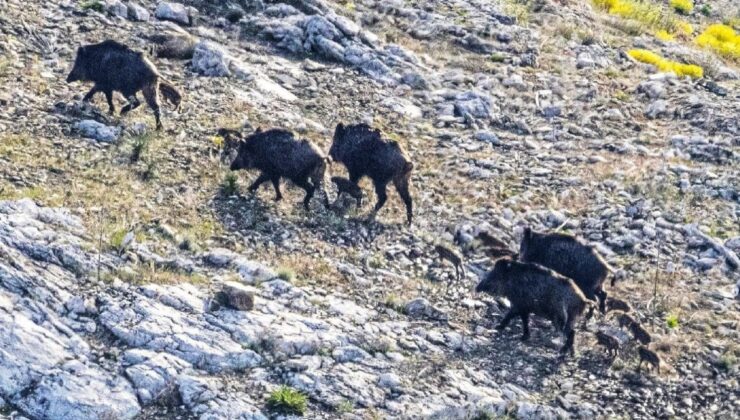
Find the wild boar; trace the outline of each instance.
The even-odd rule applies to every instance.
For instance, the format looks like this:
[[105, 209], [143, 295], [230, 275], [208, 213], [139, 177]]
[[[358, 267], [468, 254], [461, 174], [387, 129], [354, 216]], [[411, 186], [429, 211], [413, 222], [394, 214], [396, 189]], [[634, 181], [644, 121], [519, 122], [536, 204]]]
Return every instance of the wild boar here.
[[632, 307], [626, 302], [622, 300], [610, 297], [606, 300], [606, 310], [607, 312], [615, 310], [621, 311], [627, 313], [632, 312]]
[[529, 339], [529, 314], [542, 316], [552, 321], [555, 327], [564, 334], [566, 341], [560, 350], [561, 354], [574, 353], [574, 340], [575, 332], [574, 325], [585, 309], [594, 305], [592, 301], [588, 300], [572, 280], [540, 265], [515, 261], [505, 258], [497, 261], [494, 267], [476, 287], [476, 292], [485, 292], [506, 297], [511, 303], [511, 308], [496, 328], [502, 331], [514, 317], [520, 317], [523, 325], [522, 341]]
[[[310, 201], [317, 188], [324, 196], [324, 204], [328, 206], [328, 198], [323, 184], [327, 165], [327, 160], [318, 147], [307, 140], [297, 140], [292, 132], [280, 129], [272, 129], [264, 131], [258, 129], [255, 133], [241, 140], [237, 145], [237, 154], [229, 167], [233, 171], [244, 169], [256, 169], [260, 171], [260, 176], [249, 186], [249, 191], [253, 193], [266, 181], [271, 181], [276, 193], [275, 201], [281, 200], [280, 180], [285, 177], [307, 192], [302, 203], [308, 211]], [[222, 129], [218, 133], [232, 142], [235, 135], [232, 130]]]
[[386, 187], [391, 180], [405, 204], [408, 224], [412, 223], [413, 203], [410, 193], [411, 175], [414, 166], [407, 154], [397, 142], [383, 139], [379, 130], [374, 130], [366, 124], [361, 124], [346, 126], [337, 124], [329, 154], [334, 161], [344, 163], [349, 173], [349, 180], [356, 185], [362, 177], [367, 176], [372, 179], [378, 199], [373, 212], [374, 216], [384, 205], [387, 199]]
[[608, 354], [612, 356], [616, 356], [619, 350], [620, 344], [618, 339], [608, 334], [601, 331], [596, 332], [597, 343], [605, 348]]
[[625, 328], [630, 329], [632, 325], [632, 324], [636, 324], [637, 322], [633, 317], [626, 313], [622, 312], [618, 312], [617, 315], [617, 319], [620, 326], [620, 328]]
[[649, 344], [652, 340], [651, 336], [638, 322], [634, 322], [630, 324], [629, 328], [635, 340], [639, 341], [640, 343], [645, 345]]
[[588, 299], [595, 301], [598, 297], [600, 311], [604, 314], [607, 294], [603, 289], [603, 283], [611, 270], [609, 266], [592, 246], [584, 243], [575, 237], [570, 235], [559, 233], [552, 233], [548, 234], [536, 232], [527, 227], [524, 232], [520, 247], [519, 259], [524, 262], [537, 263], [554, 270], [560, 274], [573, 279]]
[[79, 47], [73, 67], [66, 80], [70, 83], [77, 81], [91, 81], [95, 83], [90, 91], [84, 96], [83, 101], [88, 103], [97, 92], [103, 92], [107, 99], [110, 115], [116, 111], [113, 102], [113, 92], [117, 91], [127, 98], [128, 102], [121, 111], [122, 116], [141, 105], [136, 93], [141, 90], [149, 107], [153, 110], [158, 130], [162, 128], [159, 103], [159, 92], [179, 110], [182, 100], [182, 96], [174, 86], [162, 77], [154, 65], [143, 54], [113, 40], [107, 40], [100, 43]]
[[657, 371], [660, 375], [660, 366], [662, 363], [660, 356], [655, 352], [651, 350], [646, 347], [642, 345], [638, 347], [639, 362], [638, 366], [638, 370], [640, 370], [644, 362], [653, 367], [657, 368]]

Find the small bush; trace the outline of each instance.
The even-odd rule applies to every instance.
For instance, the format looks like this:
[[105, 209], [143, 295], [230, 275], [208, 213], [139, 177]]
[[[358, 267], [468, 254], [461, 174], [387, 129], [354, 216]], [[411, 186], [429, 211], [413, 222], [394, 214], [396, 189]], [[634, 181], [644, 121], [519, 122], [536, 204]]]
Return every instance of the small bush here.
[[144, 153], [148, 148], [150, 141], [150, 137], [146, 135], [142, 135], [144, 136], [139, 136], [134, 139], [131, 156], [130, 159], [131, 163], [135, 163], [140, 161]]
[[710, 16], [711, 14], [711, 7], [707, 4], [706, 4], [701, 7], [700, 12], [705, 16]]
[[337, 405], [336, 410], [339, 413], [345, 414], [347, 413], [351, 413], [354, 409], [354, 404], [352, 401], [348, 400], [343, 400]]
[[656, 54], [650, 51], [641, 49], [634, 49], [627, 52], [636, 61], [653, 65], [661, 72], [672, 72], [679, 76], [688, 76], [694, 78], [699, 78], [703, 77], [703, 69], [699, 66], [691, 64], [685, 64], [667, 60]]
[[732, 352], [728, 351], [721, 355], [718, 360], [717, 363], [719, 367], [727, 371], [732, 370], [734, 366], [736, 366], [738, 362], [737, 358]]
[[91, 0], [93, 1], [87, 1], [82, 3], [80, 7], [84, 10], [92, 10], [101, 13], [104, 11], [104, 7], [102, 3], [101, 2], [96, 0]]
[[694, 5], [692, 0], [670, 0], [670, 6], [677, 12], [683, 14], [688, 14], [694, 9]]
[[233, 173], [229, 172], [225, 177], [222, 183], [221, 187], [223, 194], [229, 196], [234, 194], [237, 192], [238, 188], [237, 182], [238, 180], [237, 176]]
[[267, 408], [275, 413], [287, 415], [304, 415], [307, 408], [307, 397], [300, 392], [292, 388], [285, 386], [281, 386], [281, 387], [272, 392], [267, 401]]

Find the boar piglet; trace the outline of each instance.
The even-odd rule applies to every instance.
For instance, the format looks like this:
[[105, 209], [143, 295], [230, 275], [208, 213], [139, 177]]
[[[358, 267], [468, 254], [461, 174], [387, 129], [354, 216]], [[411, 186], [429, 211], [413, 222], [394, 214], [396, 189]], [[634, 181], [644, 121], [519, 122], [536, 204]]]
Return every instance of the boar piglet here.
[[517, 262], [507, 258], [497, 260], [493, 270], [476, 286], [476, 292], [484, 292], [494, 295], [505, 296], [511, 303], [511, 308], [497, 327], [498, 331], [504, 329], [514, 317], [520, 317], [523, 325], [523, 333], [522, 340], [529, 339], [529, 315], [533, 314], [541, 316], [551, 320], [556, 328], [565, 335], [565, 343], [559, 351], [563, 354], [569, 353], [574, 354], [574, 340], [575, 332], [574, 325], [585, 309], [594, 306], [593, 302], [588, 300], [572, 280], [558, 274], [552, 270], [535, 264]]
[[573, 279], [587, 298], [594, 301], [598, 298], [600, 311], [605, 313], [605, 305], [607, 294], [603, 289], [603, 283], [611, 270], [608, 265], [593, 247], [570, 235], [559, 233], [552, 233], [548, 234], [536, 232], [529, 228], [525, 228], [520, 248], [519, 261], [536, 263], [551, 269], [566, 277]]
[[[234, 171], [242, 169], [257, 169], [261, 173], [249, 188], [249, 192], [255, 192], [263, 182], [271, 181], [276, 193], [275, 201], [281, 200], [280, 182], [281, 178], [287, 178], [307, 192], [302, 205], [308, 210], [310, 201], [316, 189], [320, 190], [324, 197], [324, 203], [328, 207], [328, 198], [324, 186], [324, 180], [327, 164], [327, 160], [318, 147], [307, 140], [297, 140], [290, 131], [278, 129], [272, 129], [264, 131], [259, 130], [239, 142], [236, 156], [231, 164], [230, 169]], [[233, 141], [234, 133], [223, 129], [218, 133], [229, 135], [226, 142]]]
[[153, 111], [155, 116], [157, 130], [162, 128], [160, 113], [159, 98], [159, 92], [179, 110], [183, 97], [174, 86], [162, 77], [154, 65], [144, 56], [142, 52], [133, 50], [125, 45], [112, 40], [107, 40], [100, 43], [83, 46], [78, 48], [74, 64], [67, 78], [68, 83], [79, 81], [91, 81], [95, 83], [90, 91], [84, 96], [83, 101], [88, 103], [97, 92], [103, 92], [106, 96], [110, 115], [116, 111], [113, 102], [113, 92], [118, 91], [129, 101], [121, 110], [121, 114], [125, 114], [139, 106], [140, 102], [136, 94], [141, 90], [148, 105]]
[[349, 180], [356, 185], [362, 177], [367, 176], [372, 179], [378, 199], [374, 209], [374, 214], [378, 212], [384, 205], [387, 199], [386, 187], [391, 180], [405, 204], [408, 224], [412, 223], [413, 203], [410, 193], [411, 173], [414, 166], [407, 154], [397, 142], [383, 139], [380, 131], [371, 129], [367, 124], [361, 124], [346, 126], [339, 124], [336, 128], [329, 154], [332, 159], [345, 165], [349, 173]]

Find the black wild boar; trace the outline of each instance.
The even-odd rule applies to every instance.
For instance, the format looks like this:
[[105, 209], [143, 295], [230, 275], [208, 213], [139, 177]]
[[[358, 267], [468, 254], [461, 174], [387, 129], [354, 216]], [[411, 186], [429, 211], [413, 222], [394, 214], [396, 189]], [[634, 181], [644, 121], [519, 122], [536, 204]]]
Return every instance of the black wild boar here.
[[642, 345], [638, 347], [638, 353], [640, 361], [638, 365], [638, 370], [640, 370], [644, 362], [653, 367], [657, 368], [657, 371], [660, 375], [660, 366], [662, 361], [659, 355], [655, 352], [651, 350], [646, 347]]
[[343, 177], [335, 176], [330, 179], [336, 186], [339, 194], [346, 193], [350, 196], [356, 200], [357, 205], [358, 209], [362, 205], [363, 193], [361, 188], [357, 184], [352, 182], [348, 179]]
[[617, 314], [617, 318], [620, 328], [625, 328], [630, 329], [633, 324], [637, 324], [637, 322], [633, 317], [626, 313], [622, 312]]
[[608, 265], [593, 247], [570, 235], [559, 233], [548, 234], [536, 232], [527, 227], [524, 231], [519, 254], [519, 259], [524, 262], [530, 262], [540, 264], [574, 280], [587, 298], [594, 301], [598, 298], [600, 311], [604, 313], [607, 294], [603, 289], [603, 283], [611, 270]]
[[618, 339], [612, 336], [601, 331], [596, 332], [597, 343], [605, 348], [608, 354], [612, 356], [616, 356], [619, 350], [620, 343]]
[[574, 355], [574, 341], [575, 331], [574, 326], [578, 318], [587, 307], [591, 307], [595, 304], [586, 298], [572, 280], [558, 274], [554, 271], [535, 264], [517, 262], [507, 258], [497, 260], [493, 270], [476, 286], [476, 292], [486, 292], [490, 294], [505, 296], [511, 303], [511, 308], [496, 328], [502, 331], [514, 317], [520, 317], [523, 325], [522, 341], [529, 338], [529, 314], [535, 314], [544, 317], [552, 321], [555, 327], [564, 334], [566, 340], [560, 351], [563, 355], [568, 352]]
[[626, 302], [622, 300], [609, 297], [606, 302], [606, 310], [607, 312], [615, 310], [622, 311], [626, 313], [632, 312], [632, 307]]
[[651, 335], [637, 322], [632, 322], [629, 327], [630, 330], [634, 338], [642, 344], [646, 345], [650, 343], [652, 339]]
[[387, 199], [386, 187], [391, 180], [405, 204], [408, 224], [412, 222], [413, 205], [411, 196], [409, 191], [411, 174], [413, 165], [407, 154], [397, 142], [383, 139], [379, 130], [374, 130], [366, 124], [361, 124], [346, 126], [339, 124], [336, 128], [329, 154], [333, 160], [344, 164], [348, 169], [350, 181], [356, 185], [363, 176], [369, 176], [373, 181], [378, 200], [374, 208], [374, 215], [382, 208]]
[[[256, 169], [260, 171], [260, 175], [249, 188], [249, 192], [255, 192], [265, 181], [271, 181], [276, 193], [275, 201], [281, 200], [280, 179], [285, 177], [307, 192], [302, 204], [308, 211], [310, 201], [317, 188], [324, 196], [324, 203], [328, 206], [328, 199], [323, 183], [327, 165], [327, 160], [318, 147], [309, 141], [296, 139], [290, 131], [278, 129], [272, 129], [265, 131], [258, 130], [237, 144], [237, 154], [230, 167], [232, 171], [243, 169]], [[218, 134], [227, 138], [227, 144], [235, 132], [221, 128]]]
[[449, 248], [442, 245], [435, 245], [435, 251], [437, 252], [440, 259], [449, 261], [450, 263], [454, 265], [457, 279], [460, 280], [465, 273], [462, 256], [453, 250]]
[[107, 99], [110, 115], [116, 111], [113, 102], [113, 91], [121, 92], [128, 102], [121, 111], [122, 115], [138, 107], [141, 103], [137, 97], [137, 92], [141, 91], [147, 103], [154, 113], [156, 121], [157, 129], [161, 129], [162, 125], [160, 116], [159, 97], [159, 92], [179, 110], [182, 97], [175, 87], [161, 76], [156, 68], [141, 52], [133, 50], [122, 44], [111, 40], [107, 40], [100, 43], [83, 46], [78, 48], [74, 65], [67, 78], [68, 83], [76, 81], [91, 81], [95, 84], [82, 100], [88, 103], [97, 92], [103, 92]]

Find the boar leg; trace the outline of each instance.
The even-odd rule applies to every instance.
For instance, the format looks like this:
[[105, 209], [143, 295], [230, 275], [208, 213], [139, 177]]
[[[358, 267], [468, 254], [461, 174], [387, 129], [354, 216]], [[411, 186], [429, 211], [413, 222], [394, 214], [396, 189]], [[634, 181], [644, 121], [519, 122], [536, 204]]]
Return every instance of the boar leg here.
[[523, 328], [523, 334], [521, 338], [522, 341], [526, 341], [530, 338], [529, 321], [529, 314], [527, 313], [521, 313], [520, 316], [522, 322]]
[[606, 308], [605, 306], [607, 297], [607, 293], [603, 289], [599, 289], [595, 293], [599, 301], [599, 309], [602, 314], [606, 313]]
[[314, 194], [316, 188], [307, 180], [305, 179], [298, 181], [293, 181], [296, 185], [302, 188], [306, 191], [306, 194], [303, 201], [304, 209], [309, 210], [310, 201]]
[[156, 129], [159, 130], [162, 128], [161, 117], [160, 113], [158, 85], [155, 82], [144, 87], [142, 91], [145, 99], [149, 107], [152, 109], [155, 116], [156, 124]]
[[98, 85], [94, 85], [88, 93], [83, 97], [82, 101], [84, 102], [88, 102], [92, 99], [94, 95], [100, 91]]
[[504, 317], [496, 327], [495, 326], [496, 330], [501, 331], [505, 329], [513, 318], [518, 314], [514, 310], [509, 310]]
[[387, 200], [387, 193], [386, 189], [387, 185], [387, 181], [385, 182], [379, 182], [375, 181], [374, 184], [377, 197], [378, 200], [374, 208], [374, 212], [376, 213], [383, 207]]
[[252, 183], [248, 189], [249, 193], [254, 193], [260, 186], [262, 184], [267, 181], [271, 179], [267, 174], [263, 173], [261, 173], [256, 180]]
[[407, 219], [408, 224], [412, 223], [413, 204], [411, 196], [409, 190], [409, 186], [410, 172], [394, 179], [394, 185], [396, 189], [401, 197], [406, 207]]
[[104, 92], [109, 108], [109, 114], [112, 115], [115, 113], [115, 109], [113, 101], [113, 91], [109, 90], [108, 90]]
[[574, 355], [574, 341], [575, 331], [573, 327], [573, 319], [568, 319], [565, 324], [563, 331], [566, 338], [565, 343], [560, 350], [560, 354], [567, 354], [568, 352], [572, 355]]
[[271, 179], [274, 188], [276, 193], [275, 201], [279, 201], [283, 199], [280, 189], [280, 177], [279, 175], [277, 176], [273, 176]]

